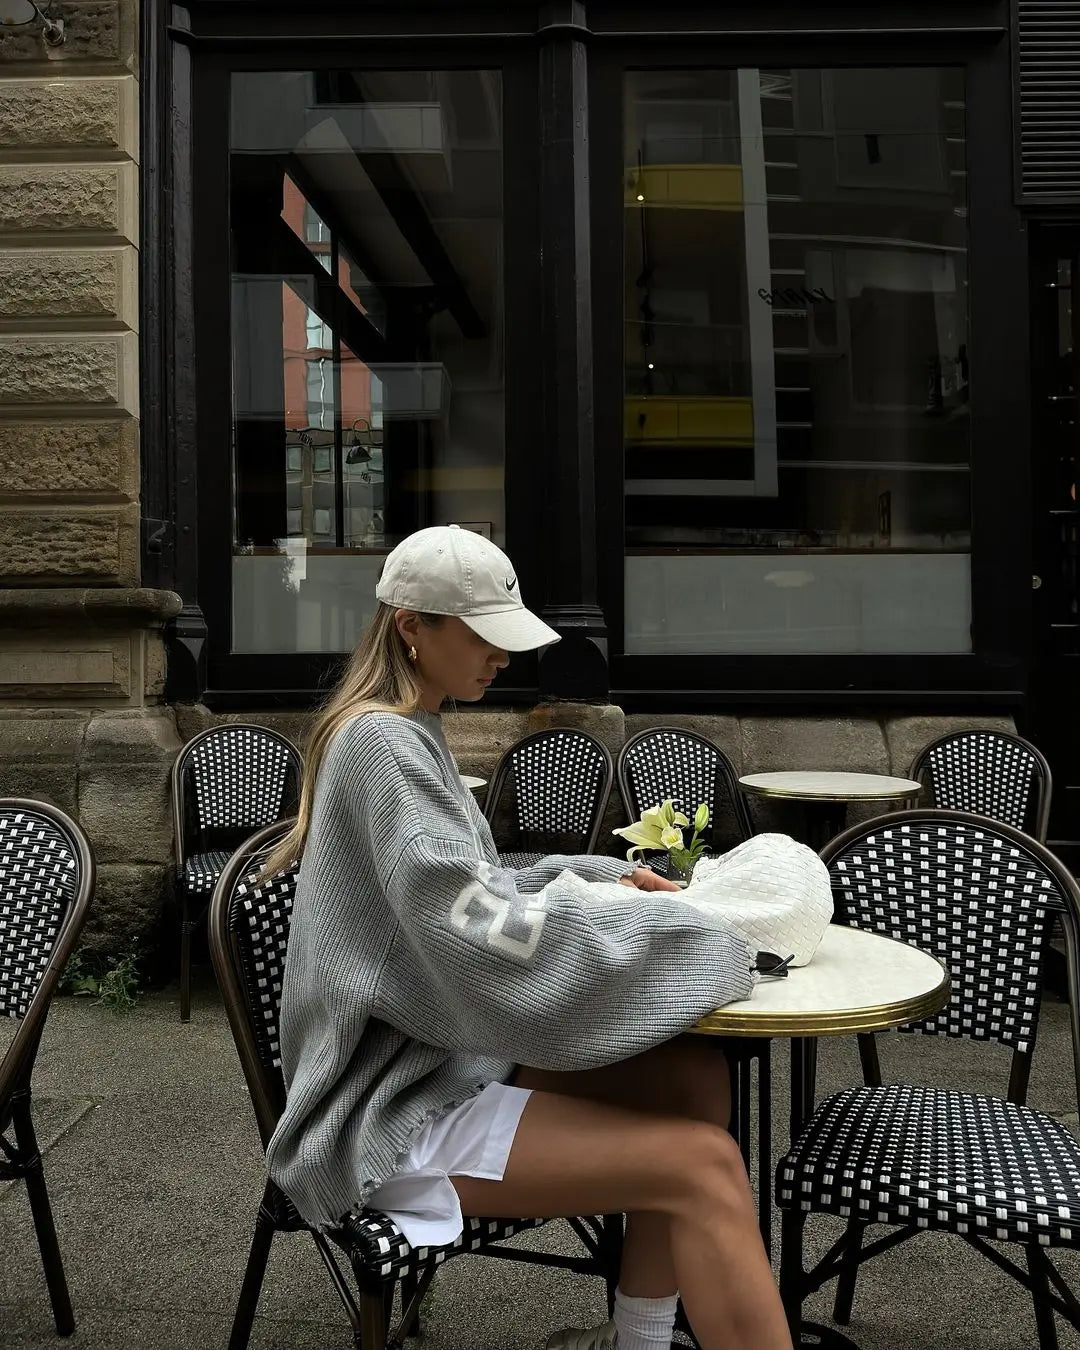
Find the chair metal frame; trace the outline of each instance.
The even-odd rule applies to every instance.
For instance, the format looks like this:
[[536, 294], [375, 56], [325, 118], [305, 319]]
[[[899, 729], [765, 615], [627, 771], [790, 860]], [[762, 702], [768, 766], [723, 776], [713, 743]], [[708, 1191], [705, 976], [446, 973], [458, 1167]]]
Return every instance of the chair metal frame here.
[[[93, 852], [85, 833], [66, 813], [46, 803], [25, 798], [0, 798], [0, 823], [8, 813], [25, 813], [51, 825], [69, 849], [75, 873], [73, 893], [66, 903], [47, 961], [14, 1037], [0, 1060], [0, 1179], [25, 1181], [56, 1330], [61, 1337], [72, 1334], [75, 1323], [31, 1113], [31, 1078], [48, 1011], [65, 966], [83, 928], [94, 892], [96, 868]], [[14, 1143], [5, 1136], [9, 1127], [14, 1133]], [[0, 891], [0, 907], [5, 901]]]
[[[306, 1223], [276, 1184], [267, 1177], [229, 1342], [229, 1350], [246, 1350], [275, 1232], [310, 1232], [351, 1325], [356, 1350], [401, 1350], [407, 1336], [418, 1334], [421, 1303], [443, 1258], [474, 1254], [602, 1276], [606, 1280], [609, 1314], [613, 1307], [622, 1243], [622, 1214], [567, 1220], [590, 1255], [579, 1257], [502, 1247], [495, 1241], [447, 1253], [445, 1249], [431, 1248], [431, 1257], [416, 1276], [377, 1278], [363, 1263], [358, 1244], [348, 1225], [326, 1236]], [[268, 826], [251, 837], [234, 853], [216, 885], [209, 913], [209, 941], [213, 963], [265, 1151], [286, 1101], [283, 1072], [264, 1059], [255, 1029], [256, 1017], [265, 1018], [265, 1008], [257, 1009], [245, 977], [245, 956], [234, 915], [237, 886], [258, 869], [258, 862], [294, 823], [289, 819]], [[335, 1245], [349, 1258], [359, 1298], [355, 1296], [334, 1254]], [[401, 1311], [397, 1327], [391, 1327], [395, 1288], [401, 1284]]]
[[[192, 770], [191, 761], [198, 748], [206, 743], [238, 732], [254, 734], [281, 747], [288, 760], [281, 801], [278, 807], [276, 820], [296, 810], [302, 779], [304, 758], [292, 741], [281, 733], [254, 723], [219, 723], [192, 737], [182, 748], [172, 766], [172, 798], [176, 854], [175, 881], [180, 904], [181, 949], [180, 954], [180, 1002], [181, 1022], [190, 1021], [191, 944], [194, 933], [208, 909], [213, 891], [193, 893], [184, 885], [183, 870], [187, 861], [198, 854], [213, 852], [212, 839], [215, 834], [226, 835], [227, 847], [218, 851], [230, 854], [237, 845], [237, 834], [254, 832], [273, 821], [257, 820], [234, 827], [213, 827], [207, 832], [196, 822], [188, 821], [187, 794]], [[204, 847], [194, 846], [201, 834]]]
[[[611, 754], [603, 743], [588, 733], [574, 727], [552, 727], [527, 735], [505, 751], [495, 767], [484, 802], [483, 813], [489, 824], [493, 824], [500, 801], [510, 775], [514, 774], [515, 790], [523, 780], [528, 788], [528, 778], [518, 768], [534, 748], [569, 738], [595, 757], [600, 770], [593, 806], [587, 813], [586, 829], [553, 827], [548, 833], [580, 834], [582, 841], [581, 853], [591, 853], [596, 850], [613, 783], [614, 768]], [[514, 865], [523, 866], [540, 859], [545, 854], [514, 852], [511, 856]], [[519, 833], [527, 835], [528, 831], [522, 824], [520, 797], [517, 815]]]
[[[1072, 1053], [1077, 1099], [1080, 1104], [1080, 887], [1064, 865], [1039, 841], [1002, 822], [972, 813], [939, 808], [918, 808], [886, 815], [853, 826], [828, 843], [820, 855], [830, 868], [864, 837], [888, 829], [950, 822], [981, 831], [1018, 849], [1046, 873], [1060, 893], [1039, 904], [1047, 912], [1040, 933], [1042, 967], [1039, 989], [1044, 981], [1046, 952], [1055, 919], [1060, 920], [1065, 936]], [[804, 1270], [802, 1255], [803, 1227], [810, 1211], [783, 1205], [780, 1191], [783, 1161], [777, 1171], [777, 1199], [782, 1209], [781, 1292], [792, 1328], [799, 1325], [803, 1298], [834, 1278], [837, 1282], [833, 1320], [845, 1326], [850, 1319], [857, 1278], [862, 1263], [925, 1231], [935, 1231], [935, 1225], [893, 1225], [885, 1236], [864, 1247], [863, 1235], [871, 1223], [851, 1216], [845, 1232], [811, 1271]], [[1057, 1350], [1055, 1312], [1080, 1331], [1080, 1303], [1038, 1242], [1026, 1245], [1027, 1272], [982, 1237], [972, 1232], [957, 1235], [1032, 1293], [1040, 1350]], [[1028, 1047], [1013, 1046], [1006, 1101], [1025, 1107], [1032, 1059], [1038, 1028], [1037, 1006]], [[864, 1086], [872, 1088], [883, 1086], [874, 1034], [858, 1036]], [[844, 886], [834, 877], [834, 894]], [[1000, 1040], [990, 1033], [978, 1039]], [[929, 1022], [948, 1016], [947, 1009]]]
[[977, 802], [938, 802], [935, 788], [936, 769], [933, 761], [954, 745], [972, 740], [982, 739], [1010, 747], [1029, 762], [1030, 778], [1029, 792], [1034, 794], [1034, 802], [1023, 814], [1032, 821], [1032, 829], [1025, 832], [1042, 844], [1046, 843], [1052, 795], [1052, 775], [1050, 766], [1042, 752], [1031, 742], [1017, 735], [987, 728], [971, 728], [939, 737], [922, 749], [914, 760], [909, 776], [934, 793], [934, 807], [963, 810], [1000, 820], [1015, 829], [1024, 830], [1025, 820], [1016, 821], [993, 815]]
[[[616, 785], [628, 822], [637, 821], [644, 810], [658, 802], [646, 799], [634, 779], [633, 759], [651, 742], [684, 741], [701, 748], [700, 752], [707, 759], [712, 758], [715, 769], [710, 797], [710, 832], [717, 818], [722, 789], [729, 799], [742, 840], [752, 837], [754, 829], [745, 799], [739, 788], [736, 770], [725, 752], [708, 739], [694, 732], [675, 727], [654, 727], [638, 732], [627, 741], [619, 752], [616, 764]], [[670, 796], [690, 815], [699, 802], [684, 800], [676, 782], [670, 782], [671, 791], [663, 791], [660, 801]], [[678, 772], [672, 766], [671, 776]]]

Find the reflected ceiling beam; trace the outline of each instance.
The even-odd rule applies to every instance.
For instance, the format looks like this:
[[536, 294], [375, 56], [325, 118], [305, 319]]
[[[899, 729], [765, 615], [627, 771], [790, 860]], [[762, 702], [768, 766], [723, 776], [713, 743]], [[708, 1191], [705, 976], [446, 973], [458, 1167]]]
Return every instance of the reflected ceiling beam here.
[[278, 276], [287, 284], [297, 277], [312, 281], [312, 294], [296, 293], [323, 320], [360, 360], [368, 364], [387, 363], [395, 358], [385, 338], [351, 301], [317, 259], [295, 235], [284, 221], [278, 218], [261, 234], [245, 236], [237, 253], [236, 270], [242, 273], [269, 277]]
[[375, 260], [352, 229], [351, 222], [342, 216], [333, 197], [311, 173], [308, 164], [294, 149], [282, 155], [283, 168], [315, 210], [337, 237], [338, 241], [375, 288], [385, 297], [392, 291], [393, 287], [380, 278], [380, 270]]
[[[465, 285], [433, 225], [422, 200], [412, 185], [392, 146], [387, 146], [385, 151], [351, 150], [404, 238], [436, 288], [440, 298], [466, 338], [479, 339], [486, 335], [486, 325], [469, 296]], [[336, 102], [362, 105], [367, 102], [359, 85], [350, 72], [332, 72], [331, 82], [339, 84], [339, 89], [330, 88], [331, 98]]]
[[441, 301], [467, 339], [480, 339], [486, 335], [486, 325], [470, 298], [463, 281], [457, 272], [420, 199], [410, 185], [402, 169], [393, 156], [380, 153], [357, 153], [357, 158], [399, 229], [430, 278]]

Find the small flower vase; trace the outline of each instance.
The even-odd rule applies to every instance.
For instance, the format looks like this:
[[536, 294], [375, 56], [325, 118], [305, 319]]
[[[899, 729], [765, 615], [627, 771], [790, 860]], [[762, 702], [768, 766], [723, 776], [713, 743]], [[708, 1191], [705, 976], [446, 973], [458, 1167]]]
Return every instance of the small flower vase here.
[[708, 850], [704, 849], [696, 860], [685, 867], [681, 867], [676, 864], [673, 857], [669, 854], [667, 868], [667, 876], [681, 887], [685, 888], [691, 882], [696, 865], [708, 854]]
[[684, 889], [689, 884], [692, 878], [694, 867], [694, 863], [681, 868], [676, 864], [673, 858], [669, 855], [666, 867], [666, 876]]

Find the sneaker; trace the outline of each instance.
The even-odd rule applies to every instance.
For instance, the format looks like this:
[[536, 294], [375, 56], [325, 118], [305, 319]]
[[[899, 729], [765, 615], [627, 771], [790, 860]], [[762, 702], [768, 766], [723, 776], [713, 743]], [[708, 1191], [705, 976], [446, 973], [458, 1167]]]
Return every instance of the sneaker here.
[[546, 1343], [546, 1350], [615, 1350], [617, 1343], [617, 1332], [613, 1321], [609, 1321], [593, 1329], [580, 1329], [570, 1328], [551, 1334]]

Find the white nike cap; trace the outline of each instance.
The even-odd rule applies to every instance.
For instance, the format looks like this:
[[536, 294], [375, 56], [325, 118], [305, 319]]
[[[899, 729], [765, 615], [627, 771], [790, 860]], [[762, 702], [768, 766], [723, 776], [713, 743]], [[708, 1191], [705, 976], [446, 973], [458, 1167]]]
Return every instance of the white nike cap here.
[[527, 651], [559, 641], [561, 636], [523, 605], [516, 574], [510, 560], [494, 543], [480, 535], [455, 525], [427, 527], [408, 536], [387, 556], [376, 590], [376, 598], [386, 605], [426, 613], [457, 616], [487, 642], [506, 651]]

